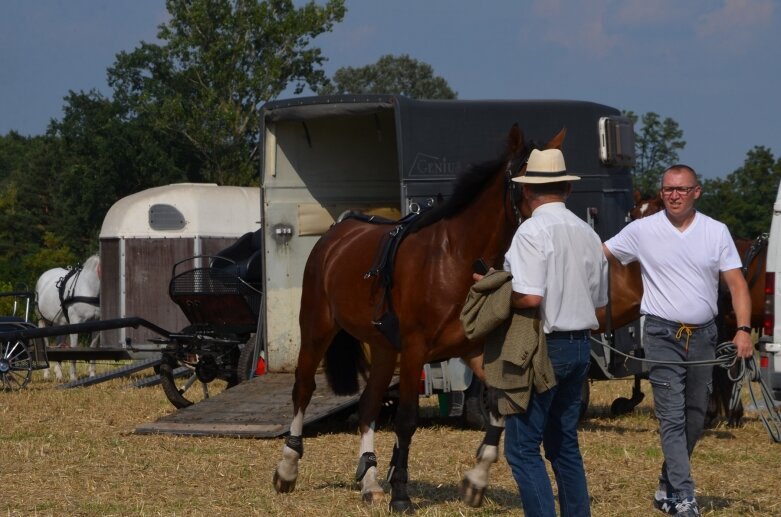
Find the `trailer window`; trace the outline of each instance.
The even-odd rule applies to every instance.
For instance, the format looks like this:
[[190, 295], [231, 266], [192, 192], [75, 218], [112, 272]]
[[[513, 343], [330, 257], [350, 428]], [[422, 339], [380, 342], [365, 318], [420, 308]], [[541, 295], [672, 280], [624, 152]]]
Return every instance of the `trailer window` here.
[[607, 116], [599, 118], [600, 152], [600, 159], [606, 165], [619, 167], [624, 166], [633, 166], [635, 162], [634, 133], [632, 121], [626, 117]]
[[184, 228], [186, 224], [184, 215], [174, 206], [167, 204], [154, 204], [149, 209], [149, 225], [152, 229], [160, 231], [167, 231], [180, 230]]

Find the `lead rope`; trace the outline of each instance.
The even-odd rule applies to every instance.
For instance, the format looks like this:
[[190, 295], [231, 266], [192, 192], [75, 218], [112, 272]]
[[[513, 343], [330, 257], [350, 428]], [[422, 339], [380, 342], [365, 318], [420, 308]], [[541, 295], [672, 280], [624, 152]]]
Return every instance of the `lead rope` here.
[[[761, 376], [760, 368], [754, 356], [738, 361], [734, 344], [730, 342], [724, 342], [716, 346], [716, 356], [723, 359], [721, 366], [727, 369], [728, 378], [734, 382], [730, 400], [730, 411], [734, 411], [740, 400], [740, 395], [743, 383], [746, 378], [750, 381], [755, 381], [748, 383], [748, 389], [751, 400], [759, 417], [772, 440], [776, 443], [781, 443], [781, 417], [775, 409], [774, 397]], [[760, 401], [754, 391], [754, 384], [758, 382], [761, 395]]]
[[[775, 410], [774, 397], [761, 376], [760, 369], [755, 357], [747, 358], [742, 361], [738, 360], [734, 343], [730, 342], [722, 342], [716, 346], [716, 359], [712, 360], [690, 361], [667, 361], [653, 360], [630, 355], [606, 343], [600, 343], [625, 358], [647, 363], [687, 366], [697, 366], [718, 365], [728, 370], [728, 376], [734, 383], [729, 409], [733, 410], [739, 398], [742, 384], [750, 371], [749, 380], [760, 384], [761, 402], [754, 392], [754, 387], [752, 383], [748, 384], [749, 395], [763, 424], [772, 440], [776, 443], [781, 443], [781, 415]], [[733, 368], [738, 373], [732, 373]]]

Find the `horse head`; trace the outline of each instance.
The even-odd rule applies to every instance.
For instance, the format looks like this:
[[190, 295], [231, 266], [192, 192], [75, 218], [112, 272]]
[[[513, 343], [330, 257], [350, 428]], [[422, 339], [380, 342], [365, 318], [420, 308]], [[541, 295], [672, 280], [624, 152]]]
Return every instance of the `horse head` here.
[[634, 193], [634, 200], [635, 204], [629, 213], [631, 219], [634, 220], [654, 214], [664, 209], [664, 205], [663, 201], [658, 193], [652, 197], [644, 198], [640, 192], [636, 190]]
[[[514, 160], [522, 159], [514, 169], [518, 171], [511, 177], [516, 177], [525, 175], [526, 167], [526, 162], [532, 150], [539, 147], [533, 143], [527, 145], [524, 141], [517, 124], [513, 126], [508, 139], [508, 148], [512, 158], [508, 165], [509, 168]], [[511, 182], [512, 201], [518, 208], [517, 210], [520, 214], [519, 220], [523, 220], [531, 217], [531, 209], [529, 204], [522, 194], [522, 190], [516, 182]], [[563, 127], [542, 149], [561, 149], [567, 130]]]

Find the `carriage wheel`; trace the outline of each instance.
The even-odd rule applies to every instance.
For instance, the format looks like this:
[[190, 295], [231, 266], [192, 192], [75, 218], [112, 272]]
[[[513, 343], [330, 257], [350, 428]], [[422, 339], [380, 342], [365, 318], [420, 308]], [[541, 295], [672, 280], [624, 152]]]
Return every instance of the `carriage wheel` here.
[[4, 391], [9, 391], [22, 389], [30, 380], [32, 373], [32, 361], [27, 347], [22, 340], [15, 341], [7, 341], [0, 345], [0, 388]]
[[222, 391], [216, 387], [210, 390], [209, 385], [214, 381], [221, 383], [223, 387], [230, 387], [233, 383], [218, 378], [212, 374], [213, 370], [209, 362], [209, 356], [201, 356], [195, 366], [189, 365], [178, 366], [178, 362], [173, 358], [167, 358], [159, 367], [159, 374], [163, 391], [171, 403], [177, 408], [183, 408], [210, 397], [210, 392]]
[[162, 387], [166, 396], [173, 405], [178, 408], [183, 408], [191, 405], [194, 403], [183, 395], [196, 384], [197, 380], [194, 370], [188, 370], [183, 377], [184, 381], [178, 380], [179, 374], [169, 362], [165, 362], [159, 366], [159, 373]]

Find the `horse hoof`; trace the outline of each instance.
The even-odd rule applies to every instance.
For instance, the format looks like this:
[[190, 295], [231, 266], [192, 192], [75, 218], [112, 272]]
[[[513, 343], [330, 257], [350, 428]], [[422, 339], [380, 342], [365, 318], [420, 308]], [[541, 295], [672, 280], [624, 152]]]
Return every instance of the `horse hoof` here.
[[382, 501], [384, 497], [384, 491], [378, 490], [380, 491], [374, 490], [370, 490], [362, 493], [362, 501], [368, 505], [373, 505], [378, 503]]
[[459, 492], [461, 501], [471, 507], [477, 508], [481, 506], [486, 489], [485, 487], [480, 488], [478, 487], [466, 478], [465, 477], [462, 481]]
[[275, 489], [277, 493], [290, 493], [294, 491], [296, 480], [288, 481], [281, 479], [277, 471], [275, 471], [273, 478], [273, 484]]
[[405, 500], [392, 500], [389, 505], [389, 510], [393, 513], [401, 513], [411, 515], [415, 513], [414, 509], [410, 500], [409, 499]]

